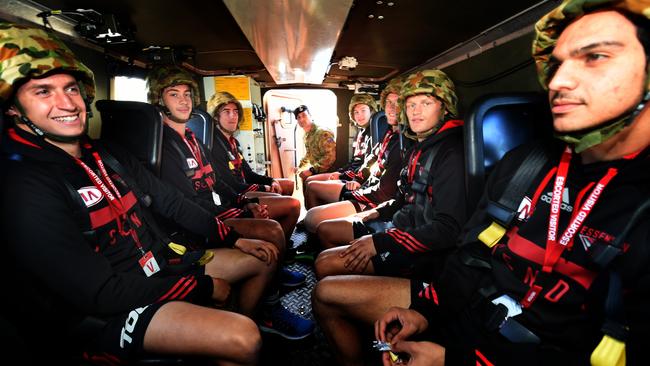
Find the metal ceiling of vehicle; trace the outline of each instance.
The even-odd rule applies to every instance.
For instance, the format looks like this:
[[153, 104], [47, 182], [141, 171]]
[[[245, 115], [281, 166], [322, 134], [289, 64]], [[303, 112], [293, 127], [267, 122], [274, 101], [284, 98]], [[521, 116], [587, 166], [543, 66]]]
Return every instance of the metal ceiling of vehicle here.
[[[302, 62], [309, 62], [315, 58], [322, 44], [317, 36], [322, 24], [336, 23], [331, 29], [340, 29], [339, 21], [343, 25], [330, 58], [330, 66], [323, 80], [325, 86], [343, 86], [355, 83], [383, 83], [393, 76], [432, 62], [436, 57], [473, 43], [479, 51], [483, 45], [476, 40], [496, 25], [508, 20], [513, 32], [530, 29], [530, 21], [519, 24], [516, 16], [556, 5], [560, 0], [511, 0], [489, 1], [462, 0], [444, 1], [418, 0], [339, 0], [303, 0], [243, 1], [234, 12], [248, 20], [238, 23], [222, 0], [195, 0], [189, 1], [161, 0], [39, 0], [35, 2], [50, 9], [91, 8], [105, 14], [114, 14], [121, 24], [134, 28], [137, 44], [111, 46], [113, 50], [146, 62], [141, 49], [152, 45], [173, 47], [189, 57], [184, 64], [197, 73], [204, 75], [249, 74], [265, 86], [273, 86], [281, 77], [272, 78], [270, 71], [278, 75], [275, 48], [281, 46], [294, 53], [299, 49]], [[340, 69], [337, 62], [346, 55], [357, 58], [358, 64], [354, 69]], [[308, 8], [311, 19], [316, 21], [302, 22], [299, 14], [304, 14]], [[354, 1], [345, 20], [345, 2]], [[270, 2], [276, 4], [272, 11], [268, 6]], [[327, 42], [332, 43], [332, 34], [327, 36]], [[233, 4], [241, 0], [226, 1]]]

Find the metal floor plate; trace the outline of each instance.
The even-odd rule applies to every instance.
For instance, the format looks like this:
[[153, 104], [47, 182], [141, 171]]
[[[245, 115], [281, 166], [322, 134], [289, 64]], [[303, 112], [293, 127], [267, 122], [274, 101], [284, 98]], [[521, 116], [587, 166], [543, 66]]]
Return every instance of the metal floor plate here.
[[[320, 366], [337, 364], [325, 337], [317, 324], [314, 334], [302, 340], [294, 341], [287, 340], [279, 336], [262, 333], [264, 343], [260, 360], [260, 365], [267, 366], [283, 365], [300, 366], [307, 365]], [[302, 287], [282, 293], [281, 302], [287, 309], [308, 319], [314, 320], [311, 308], [311, 293], [316, 282], [314, 271], [312, 266], [297, 262], [287, 266], [291, 270], [299, 271], [307, 276], [306, 284]], [[292, 236], [295, 248], [307, 240], [307, 235], [305, 231], [296, 228]]]

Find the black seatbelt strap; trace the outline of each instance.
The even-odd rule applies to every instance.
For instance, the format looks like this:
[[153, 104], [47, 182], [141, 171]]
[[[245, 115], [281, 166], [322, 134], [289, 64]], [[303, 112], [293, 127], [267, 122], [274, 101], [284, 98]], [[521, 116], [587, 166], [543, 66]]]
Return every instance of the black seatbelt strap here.
[[[594, 360], [615, 360], [616, 364], [625, 359], [625, 345], [629, 332], [625, 313], [623, 297], [623, 287], [620, 275], [616, 270], [609, 268], [609, 274], [608, 289], [604, 307], [605, 319], [601, 328], [604, 335], [599, 344], [591, 355], [592, 365]], [[593, 244], [590, 253], [592, 261], [601, 269], [607, 268], [622, 252], [623, 245], [627, 236], [650, 207], [650, 199], [646, 199], [634, 212], [623, 231], [619, 234], [611, 245], [598, 240]]]
[[166, 245], [171, 242], [168, 236], [164, 234], [153, 217], [148, 209], [151, 205], [152, 201], [150, 196], [143, 193], [133, 179], [127, 172], [123, 165], [117, 161], [114, 157], [103, 148], [98, 146], [97, 149], [106, 165], [108, 166], [121, 177], [126, 185], [131, 189], [136, 197], [143, 205], [145, 209], [141, 211], [144, 220], [152, 231], [154, 235]]
[[545, 165], [548, 159], [546, 152], [541, 144], [537, 144], [531, 151], [519, 167], [503, 192], [497, 201], [489, 201], [487, 207], [487, 213], [500, 224], [505, 227], [510, 227], [516, 215], [520, 203], [534, 179]]
[[425, 194], [426, 196], [427, 191], [427, 187], [430, 185], [429, 178], [430, 173], [433, 163], [441, 144], [441, 140], [440, 142], [434, 144], [428, 151], [425, 163], [421, 167], [420, 173], [418, 175], [411, 184], [411, 189], [416, 192]]
[[64, 184], [73, 202], [73, 216], [82, 230], [83, 236], [90, 242], [97, 245], [96, 231], [92, 227], [89, 214], [86, 205], [78, 192], [66, 178], [57, 169], [56, 173], [60, 175], [60, 179]]
[[173, 139], [169, 139], [168, 143], [171, 145], [178, 154], [179, 155], [184, 166], [184, 170], [187, 177], [193, 177], [195, 173], [195, 169], [191, 168], [188, 163], [186, 155], [182, 150], [177, 142]]

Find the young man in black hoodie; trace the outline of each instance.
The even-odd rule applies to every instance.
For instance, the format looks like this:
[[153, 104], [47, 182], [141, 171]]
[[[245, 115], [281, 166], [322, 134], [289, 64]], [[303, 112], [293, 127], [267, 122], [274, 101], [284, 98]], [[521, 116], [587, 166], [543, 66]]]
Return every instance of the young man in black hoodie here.
[[219, 91], [214, 94], [208, 102], [207, 112], [212, 116], [215, 125], [214, 142], [210, 154], [217, 176], [227, 185], [244, 198], [259, 200], [260, 205], [266, 208], [269, 217], [279, 222], [285, 234], [285, 239], [288, 244], [300, 215], [300, 201], [292, 197], [283, 195], [283, 186], [287, 180], [279, 180], [263, 175], [258, 174], [254, 172], [242, 155], [240, 143], [234, 135], [237, 131], [244, 116], [244, 111], [240, 101], [231, 94], [224, 91]]
[[[650, 337], [650, 219], [647, 210], [650, 206], [650, 119], [647, 103], [650, 98], [648, 68], [650, 41], [650, 1], [613, 1], [567, 0], [537, 22], [533, 51], [541, 85], [548, 89], [555, 134], [563, 142], [541, 150], [546, 161], [527, 158], [537, 155], [533, 146], [523, 146], [506, 155], [489, 178], [485, 193], [466, 229], [460, 250], [450, 256], [439, 279], [427, 285], [412, 283], [411, 298], [401, 303], [402, 308], [392, 308], [376, 323], [376, 338], [390, 342], [394, 352], [402, 352], [409, 364], [444, 365], [468, 364], [557, 365], [641, 365], [647, 363], [647, 350]], [[512, 182], [522, 166], [537, 166], [537, 172], [524, 175], [521, 193], [507, 211], [499, 202], [513, 192]], [[383, 365], [395, 364], [386, 353]]]
[[[347, 365], [362, 364], [361, 332], [357, 327], [359, 322], [370, 324], [398, 299], [408, 298], [408, 279], [431, 280], [441, 270], [446, 256], [456, 247], [456, 239], [465, 220], [465, 203], [464, 166], [461, 121], [455, 119], [457, 99], [452, 81], [440, 70], [425, 70], [409, 75], [402, 86], [399, 101], [404, 121], [409, 121], [405, 135], [418, 141], [410, 151], [401, 175], [400, 191], [396, 198], [377, 208], [364, 212], [364, 216], [348, 224], [345, 230], [341, 228], [337, 238], [333, 232], [330, 237], [335, 244], [348, 246], [329, 249], [321, 253], [316, 261], [316, 274], [321, 280], [316, 286], [312, 295], [313, 309], [340, 362]], [[350, 274], [371, 276], [346, 276]]]
[[[88, 107], [94, 96], [95, 86], [92, 72], [79, 62], [66, 46], [44, 30], [5, 23], [0, 25], [0, 46], [4, 52], [0, 72], [0, 103], [15, 123], [3, 137], [4, 163], [4, 185], [2, 191], [2, 226], [8, 296], [4, 297], [13, 313], [10, 320], [28, 345], [38, 345], [38, 353], [25, 350], [23, 356], [38, 364], [58, 360], [66, 363], [82, 357], [116, 363], [150, 354], [186, 354], [206, 356], [218, 362], [246, 365], [255, 364], [261, 341], [256, 325], [245, 316], [212, 308], [225, 303], [231, 290], [228, 282], [220, 278], [227, 268], [260, 260], [232, 248], [240, 239], [238, 234], [216, 217], [155, 178], [130, 156], [86, 137]], [[187, 229], [208, 238], [210, 248], [223, 248], [180, 256], [170, 252], [163, 236], [152, 221], [150, 210], [174, 220]], [[275, 267], [270, 264], [262, 282], [269, 282]]]
[[[266, 257], [275, 266], [283, 259], [286, 247], [285, 235], [279, 223], [270, 219], [266, 204], [260, 205], [255, 198], [247, 198], [224, 182], [224, 172], [215, 172], [210, 153], [186, 125], [191, 115], [192, 110], [198, 103], [198, 86], [192, 77], [188, 72], [176, 66], [163, 66], [151, 71], [147, 79], [149, 88], [149, 101], [163, 111], [163, 150], [161, 168], [161, 179], [177, 188], [188, 198], [210, 211], [245, 238], [250, 238], [255, 240], [241, 239], [236, 248], [261, 260]], [[265, 302], [274, 302], [265, 308], [265, 319], [261, 325], [261, 329], [279, 334], [289, 339], [299, 339], [308, 336], [314, 328], [313, 322], [293, 314], [280, 304], [277, 294], [277, 285], [282, 284], [288, 287], [297, 287], [305, 282], [306, 277], [301, 273], [281, 267], [270, 290], [272, 292]], [[248, 280], [241, 286], [240, 309], [245, 315], [252, 315], [260, 296], [251, 296], [247, 282], [256, 282]], [[237, 281], [243, 279], [254, 278], [255, 268], [240, 267], [232, 268], [228, 278]], [[170, 223], [165, 227], [180, 233], [179, 238], [193, 244], [203, 240]], [[270, 207], [271, 213], [278, 214], [276, 208]]]

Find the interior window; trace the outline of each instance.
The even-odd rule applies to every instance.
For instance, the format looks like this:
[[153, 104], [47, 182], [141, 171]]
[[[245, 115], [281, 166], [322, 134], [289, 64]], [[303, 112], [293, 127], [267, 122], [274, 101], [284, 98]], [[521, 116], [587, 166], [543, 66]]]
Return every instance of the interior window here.
[[111, 79], [111, 100], [128, 101], [132, 101], [147, 102], [147, 89], [145, 80], [141, 78], [121, 76], [117, 76]]

